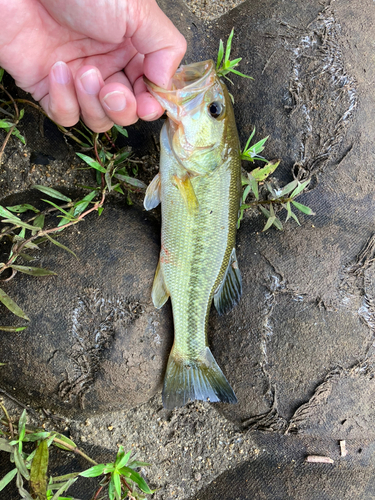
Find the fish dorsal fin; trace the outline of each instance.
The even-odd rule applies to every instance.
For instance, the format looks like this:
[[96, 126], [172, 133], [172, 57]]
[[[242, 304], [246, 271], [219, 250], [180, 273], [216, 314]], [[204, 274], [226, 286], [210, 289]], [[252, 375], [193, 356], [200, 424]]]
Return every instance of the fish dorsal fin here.
[[186, 206], [189, 212], [191, 213], [198, 209], [199, 205], [198, 201], [195, 194], [190, 178], [188, 175], [183, 178], [181, 178], [174, 174], [173, 178], [184, 200]]
[[229, 261], [229, 263], [221, 283], [214, 294], [214, 305], [220, 315], [227, 313], [238, 303], [242, 294], [242, 279], [237, 260], [235, 248], [233, 248]]
[[144, 202], [144, 207], [146, 210], [150, 210], [158, 206], [161, 201], [160, 194], [161, 187], [160, 182], [160, 173], [158, 173], [151, 182], [147, 188], [145, 195]]
[[163, 273], [160, 264], [160, 260], [159, 260], [155, 274], [153, 284], [152, 292], [151, 294], [153, 303], [156, 308], [159, 309], [163, 306], [168, 299], [170, 295], [165, 284]]

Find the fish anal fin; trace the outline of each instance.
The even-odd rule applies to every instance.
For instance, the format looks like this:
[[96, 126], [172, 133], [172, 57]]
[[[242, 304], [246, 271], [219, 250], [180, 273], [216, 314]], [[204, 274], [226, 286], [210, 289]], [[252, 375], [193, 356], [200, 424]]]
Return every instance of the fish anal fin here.
[[199, 400], [213, 402], [237, 403], [237, 399], [231, 387], [214, 358], [209, 348], [206, 346], [203, 356], [196, 360], [185, 360], [175, 354], [173, 348], [169, 358], [163, 388], [163, 404], [166, 409], [172, 409], [183, 406], [190, 401]]
[[173, 178], [175, 182], [177, 187], [179, 190], [187, 208], [189, 212], [193, 212], [198, 209], [199, 205], [198, 201], [193, 188], [189, 175], [182, 178], [174, 174]]
[[233, 248], [229, 261], [229, 263], [221, 283], [215, 292], [214, 297], [214, 305], [220, 315], [227, 313], [239, 302], [242, 294], [242, 279], [237, 260], [235, 248]]
[[150, 210], [158, 206], [161, 202], [160, 193], [161, 188], [160, 181], [160, 173], [158, 173], [151, 182], [147, 188], [145, 195], [144, 202], [144, 207], [146, 210]]
[[155, 273], [151, 295], [154, 306], [159, 310], [165, 303], [169, 297], [169, 293], [165, 284], [163, 273], [160, 266], [160, 259]]

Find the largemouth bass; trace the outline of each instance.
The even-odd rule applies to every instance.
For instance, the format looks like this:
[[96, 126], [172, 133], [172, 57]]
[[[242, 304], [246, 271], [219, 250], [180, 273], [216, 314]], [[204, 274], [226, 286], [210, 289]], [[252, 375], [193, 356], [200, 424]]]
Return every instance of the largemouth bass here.
[[213, 356], [207, 344], [208, 315], [213, 301], [220, 315], [227, 312], [239, 301], [242, 291], [242, 283], [235, 250], [235, 238], [241, 192], [240, 147], [231, 101], [227, 90], [216, 74], [214, 62], [210, 60], [180, 67], [173, 78], [171, 90], [164, 90], [147, 81], [148, 89], [166, 110], [168, 118], [161, 131], [161, 147], [160, 170], [147, 189], [144, 202], [145, 209], [149, 210], [161, 203], [162, 217], [161, 250], [152, 290], [152, 299], [156, 308], [161, 308], [170, 296], [172, 303], [175, 334], [173, 347], [169, 357], [163, 388], [163, 405], [169, 409], [184, 405], [190, 400], [237, 403], [236, 396]]

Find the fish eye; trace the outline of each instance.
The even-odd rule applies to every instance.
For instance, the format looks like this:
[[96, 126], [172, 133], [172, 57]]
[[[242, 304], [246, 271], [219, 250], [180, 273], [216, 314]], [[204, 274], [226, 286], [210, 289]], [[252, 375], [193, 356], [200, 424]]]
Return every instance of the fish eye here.
[[208, 110], [210, 114], [213, 118], [218, 118], [223, 114], [224, 110], [224, 106], [222, 103], [214, 101], [208, 105]]

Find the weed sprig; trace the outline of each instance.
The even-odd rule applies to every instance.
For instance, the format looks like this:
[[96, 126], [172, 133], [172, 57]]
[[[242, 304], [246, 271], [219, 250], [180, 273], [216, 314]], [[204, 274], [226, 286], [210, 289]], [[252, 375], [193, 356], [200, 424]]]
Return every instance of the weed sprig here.
[[[75, 500], [71, 497], [62, 496], [79, 477], [102, 477], [93, 498], [97, 500], [104, 489], [108, 489], [108, 496], [110, 500], [120, 500], [126, 497], [135, 500], [142, 500], [146, 498], [143, 494], [154, 494], [136, 468], [149, 466], [150, 464], [133, 459], [131, 461], [131, 452], [125, 453], [123, 446], [119, 447], [114, 463], [99, 464], [77, 447], [73, 441], [64, 435], [56, 432], [50, 432], [40, 429], [27, 426], [27, 414], [25, 409], [16, 424], [12, 422], [4, 405], [0, 404], [4, 417], [0, 419], [0, 450], [9, 453], [11, 462], [15, 464], [15, 468], [0, 479], [0, 493], [15, 478], [17, 487], [21, 497], [27, 500]], [[62, 450], [75, 453], [79, 455], [93, 466], [81, 472], [76, 472], [61, 476], [48, 478], [49, 450], [52, 445]], [[28, 484], [28, 488], [23, 484], [26, 480]]]
[[[266, 166], [256, 168], [246, 175], [248, 177], [242, 177], [242, 184], [244, 188], [242, 197], [238, 222], [239, 227], [244, 215], [244, 211], [251, 208], [257, 207], [268, 220], [263, 228], [263, 232], [273, 226], [282, 231], [284, 225], [276, 214], [275, 207], [285, 208], [287, 214], [285, 222], [292, 218], [300, 225], [297, 215], [292, 210], [292, 205], [298, 210], [307, 215], [314, 215], [314, 212], [308, 207], [296, 201], [295, 198], [301, 194], [309, 184], [310, 178], [302, 183], [295, 179], [282, 188], [276, 188], [270, 180], [270, 176], [274, 173], [280, 162], [279, 160], [268, 161], [259, 155], [263, 150], [267, 137], [261, 140], [252, 146], [249, 145], [255, 133], [255, 127], [241, 155], [241, 159], [247, 161], [254, 163], [255, 160], [260, 160], [266, 162]], [[265, 199], [260, 199], [260, 186], [265, 194]], [[250, 202], [246, 201], [250, 195]]]

